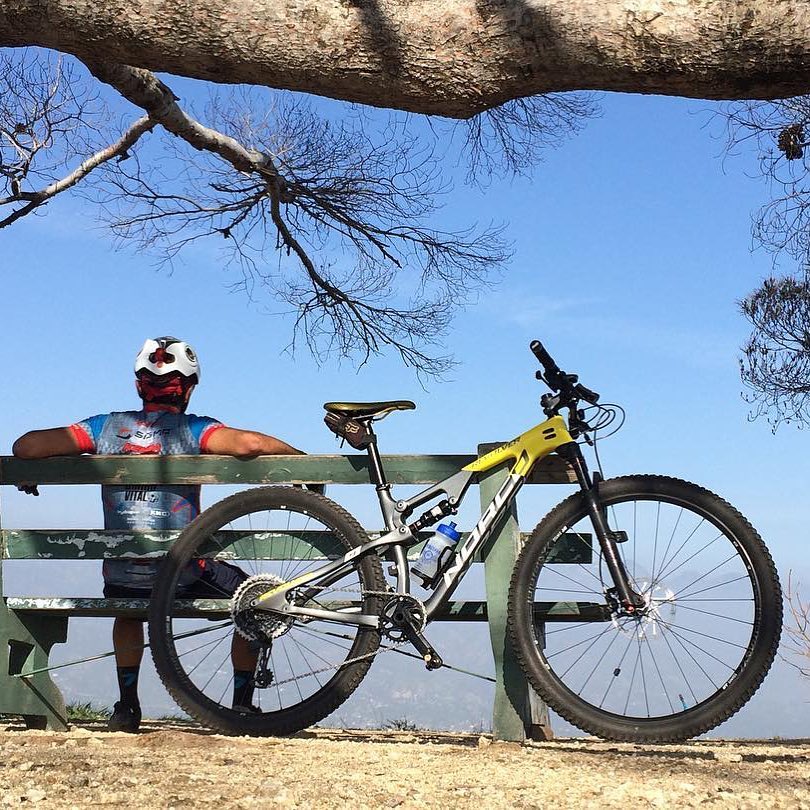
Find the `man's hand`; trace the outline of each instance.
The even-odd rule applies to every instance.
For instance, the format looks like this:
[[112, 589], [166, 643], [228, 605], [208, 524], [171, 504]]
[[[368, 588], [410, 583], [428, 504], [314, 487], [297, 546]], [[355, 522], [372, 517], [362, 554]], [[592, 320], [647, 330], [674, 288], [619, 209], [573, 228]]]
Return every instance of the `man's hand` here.
[[17, 485], [17, 489], [21, 492], [31, 495], [35, 496], [39, 496], [38, 485], [34, 483], [22, 482]]

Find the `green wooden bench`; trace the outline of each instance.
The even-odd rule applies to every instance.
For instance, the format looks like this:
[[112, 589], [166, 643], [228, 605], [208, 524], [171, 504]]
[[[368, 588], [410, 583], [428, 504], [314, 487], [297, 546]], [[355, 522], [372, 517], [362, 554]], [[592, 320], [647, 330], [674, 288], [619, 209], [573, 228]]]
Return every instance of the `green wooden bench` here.
[[[148, 600], [88, 598], [54, 598], [42, 593], [21, 597], [3, 596], [2, 560], [95, 560], [123, 556], [163, 554], [177, 533], [88, 530], [50, 530], [0, 529], [0, 538], [0, 714], [22, 715], [30, 728], [66, 729], [67, 725], [64, 699], [47, 671], [50, 652], [54, 644], [66, 642], [69, 617], [146, 617]], [[246, 460], [215, 456], [88, 456], [34, 460], [0, 457], [0, 484], [11, 485], [34, 480], [40, 484], [148, 484], [159, 483], [242, 484], [305, 483], [368, 484], [367, 455], [267, 456]], [[496, 672], [496, 689], [492, 732], [497, 739], [549, 738], [551, 731], [546, 708], [527, 684], [512, 654], [506, 631], [507, 594], [512, 569], [522, 538], [515, 509], [482, 554], [485, 572], [486, 601], [451, 601], [442, 621], [488, 621]], [[387, 478], [393, 484], [432, 484], [447, 477], [472, 460], [470, 455], [400, 455], [383, 457]], [[573, 483], [573, 475], [560, 458], [551, 457], [538, 466], [531, 483]], [[535, 610], [547, 620], [560, 620], [575, 614], [584, 621], [591, 606], [574, 603], [538, 604]], [[555, 560], [560, 563], [589, 562], [589, 551], [579, 542], [560, 545]], [[482, 506], [488, 504], [506, 474], [505, 468], [491, 472], [479, 483]], [[479, 445], [479, 453], [485, 453], [495, 445]]]

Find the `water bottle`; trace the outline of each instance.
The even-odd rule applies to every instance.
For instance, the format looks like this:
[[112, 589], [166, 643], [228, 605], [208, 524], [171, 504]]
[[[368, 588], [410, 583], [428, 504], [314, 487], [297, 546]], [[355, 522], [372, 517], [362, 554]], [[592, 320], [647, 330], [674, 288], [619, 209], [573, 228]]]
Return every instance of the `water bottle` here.
[[444, 562], [450, 554], [449, 550], [453, 548], [462, 535], [457, 531], [455, 521], [448, 524], [440, 524], [425, 545], [419, 558], [412, 568], [412, 573], [421, 578], [425, 584], [429, 582], [437, 575], [440, 563]]

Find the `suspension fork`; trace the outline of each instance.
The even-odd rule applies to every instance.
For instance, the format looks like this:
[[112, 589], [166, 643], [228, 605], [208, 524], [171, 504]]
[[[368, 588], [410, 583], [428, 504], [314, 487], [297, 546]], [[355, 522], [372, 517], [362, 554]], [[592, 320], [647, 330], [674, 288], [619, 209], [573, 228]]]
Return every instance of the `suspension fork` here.
[[589, 472], [586, 461], [577, 442], [572, 442], [558, 447], [556, 452], [572, 466], [585, 499], [587, 510], [599, 542], [607, 566], [613, 580], [620, 603], [628, 613], [635, 613], [645, 604], [643, 598], [631, 587], [627, 572], [618, 551], [615, 537], [608, 524], [606, 511], [599, 498], [598, 485], [594, 483]]

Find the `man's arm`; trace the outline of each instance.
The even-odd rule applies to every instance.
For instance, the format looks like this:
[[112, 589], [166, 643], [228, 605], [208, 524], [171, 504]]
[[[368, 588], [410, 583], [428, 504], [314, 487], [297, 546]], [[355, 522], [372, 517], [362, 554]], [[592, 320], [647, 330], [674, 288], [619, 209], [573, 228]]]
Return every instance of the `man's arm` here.
[[13, 443], [12, 452], [15, 457], [32, 459], [66, 455], [77, 455], [83, 452], [73, 430], [67, 427], [31, 431], [21, 436]]
[[203, 452], [209, 454], [231, 455], [241, 457], [251, 457], [261, 455], [278, 455], [282, 454], [299, 455], [305, 454], [280, 439], [259, 432], [242, 430], [226, 427], [219, 427], [211, 432], [204, 445]]

